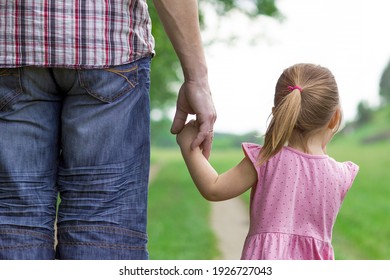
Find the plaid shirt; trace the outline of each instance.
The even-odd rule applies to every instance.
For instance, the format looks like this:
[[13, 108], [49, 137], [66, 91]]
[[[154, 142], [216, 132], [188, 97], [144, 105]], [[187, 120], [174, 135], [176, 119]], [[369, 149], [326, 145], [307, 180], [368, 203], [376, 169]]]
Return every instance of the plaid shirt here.
[[82, 0], [0, 0], [0, 67], [17, 67], [31, 65], [46, 67], [86, 68], [100, 68], [128, 63], [153, 53], [154, 40], [151, 34], [151, 25], [146, 0], [102, 0], [98, 1]]

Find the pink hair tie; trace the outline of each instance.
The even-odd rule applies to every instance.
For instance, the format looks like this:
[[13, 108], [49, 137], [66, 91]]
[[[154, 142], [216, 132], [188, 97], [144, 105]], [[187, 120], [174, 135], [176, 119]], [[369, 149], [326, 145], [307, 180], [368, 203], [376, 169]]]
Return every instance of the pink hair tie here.
[[302, 88], [299, 86], [288, 86], [288, 89], [291, 91], [296, 90], [294, 89], [298, 89], [301, 93], [302, 92]]

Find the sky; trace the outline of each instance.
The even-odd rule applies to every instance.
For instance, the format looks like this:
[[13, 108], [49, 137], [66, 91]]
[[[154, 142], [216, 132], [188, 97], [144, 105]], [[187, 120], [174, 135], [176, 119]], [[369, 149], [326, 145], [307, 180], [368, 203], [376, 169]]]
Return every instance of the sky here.
[[[211, 12], [206, 15], [207, 28], [202, 32], [209, 69], [209, 80], [218, 117], [214, 127], [215, 131], [241, 134], [252, 131], [264, 132], [273, 104], [274, 88], [277, 80], [284, 69], [299, 62], [319, 64], [328, 68], [334, 75], [338, 84], [344, 120], [353, 120], [356, 115], [356, 108], [359, 102], [364, 100], [371, 106], [377, 106], [379, 102], [379, 82], [384, 69], [390, 59], [390, 37], [387, 30], [390, 25], [390, 1], [386, 0], [276, 0], [278, 8], [284, 17], [283, 22], [265, 16], [253, 21], [238, 13], [232, 14], [220, 20]], [[230, 38], [234, 40], [229, 45], [225, 40]]]

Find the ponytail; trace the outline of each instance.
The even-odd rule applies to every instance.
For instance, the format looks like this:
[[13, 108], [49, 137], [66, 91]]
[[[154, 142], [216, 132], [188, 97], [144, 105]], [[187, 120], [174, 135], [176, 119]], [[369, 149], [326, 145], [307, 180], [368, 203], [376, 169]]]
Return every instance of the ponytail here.
[[266, 131], [264, 144], [262, 148], [260, 153], [259, 166], [266, 162], [273, 156], [279, 152], [285, 144], [290, 138], [295, 127], [301, 110], [301, 87], [296, 86], [292, 88], [288, 88], [287, 87], [286, 92], [288, 90], [287, 94], [276, 107], [273, 108], [272, 117], [271, 121]]
[[[339, 107], [339, 97], [337, 84], [333, 75], [327, 68], [312, 64], [303, 63], [296, 64], [284, 70], [277, 82], [275, 89], [274, 106], [271, 121], [266, 131], [264, 144], [260, 152], [258, 165], [262, 165], [281, 150], [283, 146], [287, 143], [294, 147], [301, 147], [305, 153], [310, 153], [308, 143], [310, 137], [321, 130], [329, 128], [329, 124]], [[335, 126], [336, 131], [339, 126]]]

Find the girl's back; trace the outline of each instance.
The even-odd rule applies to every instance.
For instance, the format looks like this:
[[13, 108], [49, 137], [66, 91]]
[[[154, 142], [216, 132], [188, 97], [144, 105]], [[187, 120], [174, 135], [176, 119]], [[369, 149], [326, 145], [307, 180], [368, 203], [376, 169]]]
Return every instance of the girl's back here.
[[258, 163], [259, 153], [261, 149], [260, 145], [244, 143], [243, 148], [246, 156], [251, 159], [258, 173], [258, 181], [251, 193], [251, 223], [241, 259], [335, 259], [331, 243], [333, 226], [343, 200], [357, 173], [359, 167], [351, 162], [340, 163], [325, 155], [313, 155], [304, 153], [289, 147], [283, 147], [280, 152], [259, 167]]

